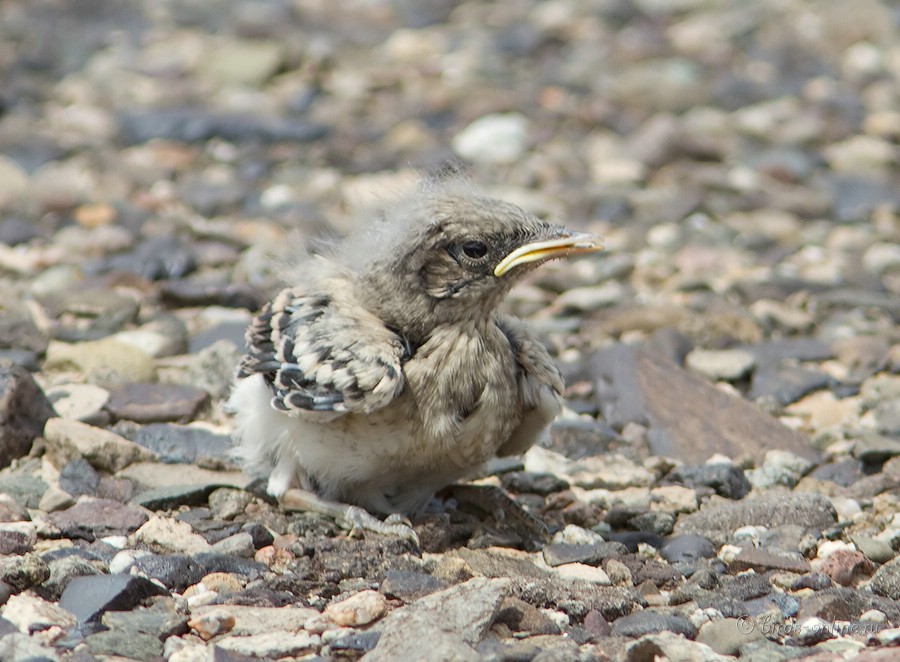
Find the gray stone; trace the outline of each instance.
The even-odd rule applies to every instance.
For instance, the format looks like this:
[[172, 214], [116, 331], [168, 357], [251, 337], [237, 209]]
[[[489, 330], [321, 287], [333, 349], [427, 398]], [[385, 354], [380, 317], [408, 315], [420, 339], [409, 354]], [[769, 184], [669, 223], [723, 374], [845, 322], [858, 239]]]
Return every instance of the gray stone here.
[[520, 113], [486, 115], [474, 121], [453, 139], [453, 149], [464, 158], [478, 163], [503, 164], [511, 163], [521, 156], [526, 146], [528, 127], [528, 119]]
[[880, 567], [870, 581], [869, 586], [872, 591], [879, 595], [887, 597], [893, 600], [900, 600], [900, 556], [897, 556]]
[[857, 547], [867, 558], [876, 563], [884, 564], [894, 558], [896, 554], [890, 545], [884, 541], [873, 537], [858, 535], [851, 535], [851, 539]]
[[794, 366], [771, 365], [758, 368], [753, 375], [749, 395], [750, 399], [770, 402], [783, 407], [795, 402], [811, 392], [826, 387], [830, 382], [829, 376], [825, 373]]
[[73, 420], [58, 418], [53, 418], [48, 421], [44, 432], [49, 456], [56, 466], [61, 467], [71, 461], [83, 458], [96, 468], [107, 472], [117, 472], [134, 462], [151, 460], [155, 457], [152, 452], [110, 431]]
[[[27, 471], [15, 472], [17, 473], [0, 474], [0, 494], [8, 497], [21, 507], [30, 508], [38, 508], [41, 498], [49, 487], [44, 481]], [[6, 505], [0, 499], [0, 514], [5, 518], [9, 518], [10, 507]], [[28, 519], [27, 513], [23, 516], [15, 516], [15, 521]]]
[[157, 423], [142, 426], [127, 436], [136, 443], [156, 453], [162, 462], [190, 464], [200, 462], [208, 467], [212, 461], [223, 462], [229, 461], [228, 453], [233, 445], [229, 435], [218, 434], [204, 428], [164, 423]]
[[108, 611], [103, 614], [101, 620], [102, 624], [111, 629], [120, 631], [144, 633], [162, 639], [187, 632], [187, 621], [186, 608], [183, 602], [177, 602], [172, 598], [158, 598], [150, 607], [142, 607], [129, 611]]
[[865, 463], [882, 463], [891, 458], [900, 455], [900, 439], [895, 439], [874, 433], [868, 433], [855, 440], [853, 451], [853, 456]]
[[660, 555], [671, 564], [684, 563], [692, 564], [703, 558], [710, 558], [716, 555], [716, 548], [710, 540], [700, 535], [692, 534], [686, 534], [670, 537], [660, 549]]
[[255, 551], [252, 534], [244, 532], [240, 532], [218, 541], [211, 546], [210, 551], [216, 553], [249, 558], [253, 558]]
[[233, 620], [233, 625], [229, 631], [230, 635], [241, 637], [264, 634], [274, 632], [295, 632], [301, 630], [308, 619], [321, 616], [317, 610], [311, 608], [295, 605], [277, 608], [227, 604], [196, 607], [192, 609], [191, 616], [195, 620], [211, 617], [220, 620]]
[[8, 494], [4, 493], [2, 484], [0, 484], [0, 522], [19, 522], [26, 521], [30, 519], [27, 509]]
[[706, 487], [713, 489], [718, 495], [731, 499], [741, 499], [751, 491], [751, 485], [744, 473], [739, 467], [729, 463], [718, 463], [693, 466], [683, 466], [677, 467], [667, 476], [672, 480], [693, 488]]
[[85, 495], [94, 496], [102, 478], [84, 458], [77, 458], [64, 465], [61, 469], [59, 479], [59, 487], [73, 497]]
[[821, 531], [834, 525], [837, 520], [837, 515], [827, 498], [814, 494], [797, 494], [773, 492], [762, 496], [747, 498], [740, 502], [710, 501], [698, 512], [681, 517], [675, 527], [676, 533], [695, 533], [706, 536], [716, 544], [723, 544], [730, 540], [732, 531], [745, 526], [760, 526], [771, 528], [794, 524], [815, 532]]
[[117, 331], [136, 318], [139, 308], [138, 301], [133, 297], [110, 289], [88, 288], [70, 288], [63, 292], [47, 294], [37, 297], [47, 317], [51, 336], [55, 339], [70, 342], [97, 340]]
[[578, 544], [556, 543], [544, 546], [542, 553], [545, 562], [552, 567], [570, 563], [584, 563], [590, 565], [597, 565], [605, 559], [623, 555], [628, 553], [627, 547], [620, 542], [602, 542], [589, 544]]
[[252, 500], [251, 495], [244, 491], [228, 488], [219, 488], [210, 494], [209, 501], [209, 509], [218, 517], [225, 520], [232, 520], [239, 516], [244, 514], [245, 510]]
[[[478, 644], [484, 636], [497, 614], [503, 599], [509, 590], [509, 580], [476, 577], [464, 583], [426, 596], [405, 607], [392, 611], [382, 622], [382, 635], [377, 646], [366, 658], [371, 661], [419, 658], [424, 654], [426, 659], [447, 659], [429, 652], [436, 651], [465, 655], [467, 659], [477, 659], [474, 649], [470, 657], [466, 649]], [[439, 633], [439, 638], [433, 642], [429, 639]]]
[[810, 572], [809, 562], [797, 553], [791, 554], [780, 552], [774, 549], [765, 549], [757, 547], [744, 547], [729, 565], [731, 572], [738, 573], [750, 569], [763, 573], [770, 570], [783, 570], [800, 574]]
[[30, 450], [34, 439], [42, 434], [47, 420], [55, 415], [52, 405], [34, 379], [24, 367], [6, 362], [0, 365], [0, 468], [7, 466], [13, 460], [27, 454]]
[[89, 635], [85, 640], [90, 651], [97, 656], [113, 656], [149, 662], [160, 658], [163, 651], [163, 645], [158, 637], [144, 633], [117, 629], [108, 630]]
[[154, 364], [151, 356], [133, 346], [111, 338], [75, 343], [51, 342], [47, 350], [46, 369], [67, 370], [76, 370], [83, 373], [87, 382], [106, 388], [123, 382], [148, 381], [154, 378]]
[[222, 487], [229, 487], [244, 488], [249, 485], [252, 479], [244, 473], [236, 470], [226, 471], [211, 470], [191, 465], [177, 464], [167, 464], [159, 462], [136, 462], [118, 473], [119, 477], [127, 478], [148, 489], [163, 488], [177, 488], [181, 490], [188, 488], [210, 490]]
[[386, 575], [380, 589], [386, 596], [399, 598], [405, 602], [411, 602], [444, 588], [445, 584], [431, 574], [416, 571], [390, 570]]
[[58, 659], [55, 649], [44, 645], [39, 641], [26, 634], [20, 632], [16, 632], [5, 636], [0, 636], [0, 659], [18, 662], [32, 660], [36, 662], [52, 661]]
[[661, 632], [657, 634], [649, 634], [626, 646], [625, 653], [622, 659], [626, 662], [646, 662], [651, 660], [664, 659], [680, 662], [731, 662], [733, 658], [720, 655], [703, 643], [692, 641], [674, 633], [668, 632]]
[[176, 384], [184, 384], [205, 390], [212, 398], [221, 399], [228, 395], [233, 384], [234, 368], [241, 356], [237, 347], [228, 340], [220, 340], [194, 354], [183, 357], [183, 361], [176, 363], [173, 359], [157, 370], [159, 381]]

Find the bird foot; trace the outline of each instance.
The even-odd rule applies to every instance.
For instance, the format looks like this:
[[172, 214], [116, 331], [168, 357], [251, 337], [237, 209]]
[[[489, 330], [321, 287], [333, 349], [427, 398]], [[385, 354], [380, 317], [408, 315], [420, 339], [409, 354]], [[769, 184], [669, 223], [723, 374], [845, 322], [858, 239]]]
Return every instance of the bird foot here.
[[340, 525], [349, 529], [350, 535], [368, 531], [382, 535], [392, 536], [407, 540], [418, 546], [420, 542], [409, 520], [399, 514], [392, 514], [382, 521], [361, 507], [325, 499], [311, 492], [297, 488], [293, 488], [285, 491], [278, 500], [282, 509], [287, 512], [297, 511], [314, 512], [333, 518]]
[[350, 535], [364, 531], [369, 531], [383, 535], [397, 537], [411, 541], [418, 547], [420, 541], [409, 520], [401, 515], [395, 513], [390, 515], [382, 521], [361, 507], [355, 506], [348, 506], [344, 518], [350, 527]]
[[444, 490], [459, 503], [470, 504], [490, 514], [500, 523], [504, 523], [523, 536], [543, 541], [549, 540], [549, 531], [546, 524], [537, 517], [528, 512], [500, 487], [489, 485], [465, 484], [452, 484]]

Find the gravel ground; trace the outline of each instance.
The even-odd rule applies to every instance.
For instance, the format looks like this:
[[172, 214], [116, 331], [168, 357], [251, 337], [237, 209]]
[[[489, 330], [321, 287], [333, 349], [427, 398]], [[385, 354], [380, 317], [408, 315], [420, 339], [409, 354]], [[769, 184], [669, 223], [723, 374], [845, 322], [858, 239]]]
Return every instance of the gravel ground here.
[[[890, 0], [518, 0], [504, 3], [394, 0], [160, 0], [5, 0], [0, 6], [0, 572], [0, 660], [56, 660], [430, 659], [551, 660], [896, 659], [900, 642], [900, 109], [900, 11]], [[278, 286], [277, 265], [295, 258], [311, 238], [353, 231], [361, 210], [411, 190], [420, 174], [455, 156], [486, 192], [607, 238], [601, 256], [549, 265], [512, 293], [506, 307], [533, 323], [567, 375], [567, 408], [543, 444], [480, 483], [501, 486], [549, 525], [553, 540], [543, 542], [486, 512], [461, 508], [415, 522], [421, 545], [374, 535], [354, 539], [319, 515], [281, 513], [228, 459], [230, 420], [222, 409], [252, 311]]]

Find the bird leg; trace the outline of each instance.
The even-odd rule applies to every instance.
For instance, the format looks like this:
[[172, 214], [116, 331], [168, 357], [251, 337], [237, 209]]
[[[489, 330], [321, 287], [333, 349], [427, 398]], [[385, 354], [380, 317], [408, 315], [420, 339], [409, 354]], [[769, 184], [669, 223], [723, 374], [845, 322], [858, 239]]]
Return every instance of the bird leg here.
[[292, 488], [285, 491], [279, 498], [279, 504], [285, 512], [314, 512], [333, 518], [340, 525], [349, 529], [351, 535], [357, 532], [366, 531], [389, 536], [394, 536], [411, 541], [417, 546], [419, 545], [418, 537], [409, 521], [400, 514], [392, 514], [382, 521], [361, 507], [322, 498], [312, 492], [298, 488]]
[[549, 540], [549, 531], [546, 524], [537, 517], [528, 512], [500, 487], [493, 485], [465, 484], [455, 483], [442, 490], [442, 494], [452, 497], [459, 503], [469, 504], [489, 513], [500, 523], [505, 523], [518, 533], [533, 539], [544, 541]]

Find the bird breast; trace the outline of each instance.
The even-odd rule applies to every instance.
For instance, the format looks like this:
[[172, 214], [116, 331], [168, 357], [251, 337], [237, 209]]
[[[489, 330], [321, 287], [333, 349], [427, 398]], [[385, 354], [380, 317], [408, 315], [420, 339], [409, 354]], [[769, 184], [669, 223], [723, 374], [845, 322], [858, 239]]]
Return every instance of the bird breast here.
[[512, 349], [506, 336], [491, 320], [436, 328], [404, 367], [408, 396], [414, 409], [412, 416], [415, 423], [410, 456], [434, 464], [444, 463], [463, 469], [475, 467], [496, 454], [497, 449], [509, 438], [524, 414], [518, 395], [517, 368]]

